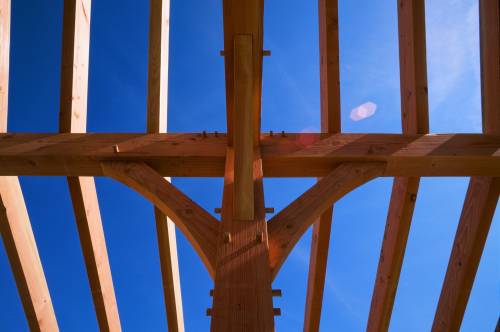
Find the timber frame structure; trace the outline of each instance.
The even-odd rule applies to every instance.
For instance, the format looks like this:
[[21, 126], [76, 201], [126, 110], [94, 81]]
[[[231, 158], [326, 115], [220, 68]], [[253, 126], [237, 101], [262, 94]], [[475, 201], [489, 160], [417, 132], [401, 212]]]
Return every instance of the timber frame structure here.
[[[101, 331], [120, 331], [121, 328], [93, 176], [109, 176], [134, 189], [154, 204], [169, 331], [184, 331], [174, 226], [183, 232], [200, 257], [214, 281], [213, 308], [206, 311], [212, 318], [211, 331], [274, 331], [274, 316], [280, 311], [273, 308], [273, 297], [281, 293], [271, 288], [273, 280], [296, 243], [311, 225], [313, 233], [304, 324], [304, 331], [318, 331], [319, 327], [332, 218], [333, 204], [352, 190], [377, 177], [395, 177], [367, 327], [367, 331], [387, 331], [389, 324], [420, 179], [424, 176], [471, 176], [470, 182], [433, 324], [432, 331], [458, 331], [460, 326], [498, 199], [500, 187], [500, 2], [496, 0], [479, 0], [483, 134], [429, 135], [424, 0], [391, 0], [398, 2], [402, 114], [402, 134], [341, 134], [340, 112], [338, 0], [319, 0], [320, 75], [321, 89], [321, 134], [261, 133], [262, 58], [270, 53], [263, 49], [263, 0], [223, 0], [224, 48], [227, 110], [227, 133], [166, 134], [169, 36], [169, 0], [151, 0], [147, 120], [147, 134], [86, 134], [87, 92], [91, 0], [64, 0], [60, 118], [60, 134], [7, 134], [7, 114], [10, 25], [10, 0], [0, 0], [0, 132], [0, 225], [3, 239], [30, 328], [34, 331], [58, 331], [58, 325], [17, 176], [67, 176], [98, 323]], [[220, 222], [171, 184], [166, 177], [224, 177], [224, 187]], [[267, 222], [263, 185], [263, 177], [313, 177], [321, 179], [300, 197]]]

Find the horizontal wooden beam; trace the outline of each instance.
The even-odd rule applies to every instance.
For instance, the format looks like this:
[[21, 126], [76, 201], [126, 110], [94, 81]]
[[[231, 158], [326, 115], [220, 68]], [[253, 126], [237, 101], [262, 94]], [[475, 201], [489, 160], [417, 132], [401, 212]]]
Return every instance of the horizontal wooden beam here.
[[273, 277], [275, 277], [284, 261], [295, 245], [309, 227], [334, 203], [351, 191], [377, 177], [384, 173], [385, 163], [343, 163], [328, 175], [322, 179], [275, 216], [268, 223], [270, 266]]
[[[383, 162], [388, 164], [382, 176], [500, 176], [500, 135], [461, 134], [441, 135], [355, 134], [287, 134], [285, 138], [266, 135], [261, 137], [261, 147], [264, 173], [264, 177], [321, 177], [327, 175], [342, 162]], [[200, 134], [9, 134], [0, 134], [0, 175], [61, 176], [102, 176], [101, 161], [125, 161], [146, 162], [162, 176], [197, 177], [223, 177], [224, 165], [226, 149], [226, 139], [224, 135], [211, 135], [205, 138]]]
[[152, 202], [165, 216], [169, 217], [184, 234], [190, 243], [191, 243], [205, 265], [210, 275], [213, 277], [215, 269], [216, 245], [219, 226], [219, 222], [206, 211], [146, 164], [142, 163], [112, 162], [103, 162], [102, 167], [105, 175], [123, 183], [139, 193]]

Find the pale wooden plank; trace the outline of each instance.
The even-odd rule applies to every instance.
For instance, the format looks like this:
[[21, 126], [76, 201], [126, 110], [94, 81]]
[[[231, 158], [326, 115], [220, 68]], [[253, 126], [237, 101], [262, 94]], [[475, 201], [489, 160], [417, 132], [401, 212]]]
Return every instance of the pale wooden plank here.
[[[89, 177], [67, 177], [70, 192], [81, 245], [98, 323], [101, 331], [121, 331], [121, 326], [112, 278], [94, 179]], [[87, 119], [87, 106], [90, 34], [91, 0], [65, 0], [64, 4], [60, 106], [60, 133], [86, 133]]]
[[170, 0], [150, 0], [150, 7], [149, 53], [148, 68], [148, 84], [147, 107], [147, 133], [167, 133], [168, 76], [169, 60]]
[[[337, 133], [341, 131], [340, 76], [338, 9], [338, 0], [318, 0], [318, 7], [320, 58], [320, 91], [321, 113], [321, 132], [326, 133]], [[319, 330], [321, 315], [330, 239], [333, 210], [333, 206], [325, 211], [313, 225], [310, 256], [304, 323], [304, 331], [310, 332]]]
[[354, 189], [377, 177], [382, 175], [386, 166], [384, 163], [346, 163], [341, 165], [295, 200], [269, 221], [268, 226], [270, 254], [270, 265], [273, 277], [277, 275], [281, 266], [290, 252], [301, 237], [311, 224], [326, 210], [335, 202]]
[[[11, 266], [29, 327], [33, 331], [58, 331], [58, 326], [39, 254], [19, 181], [17, 177], [0, 177], [0, 231], [8, 258]], [[0, 4], [0, 133], [7, 131], [8, 109], [9, 64], [11, 0], [2, 0]]]
[[0, 177], [0, 225], [3, 241], [14, 275], [27, 320], [32, 331], [44, 331], [48, 332], [59, 331], [49, 291], [33, 233], [19, 182], [17, 177]]
[[81, 246], [84, 258], [91, 291], [99, 326], [101, 331], [121, 331], [121, 326], [106, 245], [105, 235], [102, 224], [97, 194], [94, 179], [91, 177], [68, 177], [68, 183], [70, 192]]
[[234, 218], [238, 220], [254, 220], [253, 164], [253, 126], [252, 119], [253, 109], [252, 105], [253, 101], [253, 94], [252, 90], [253, 86], [252, 49], [252, 35], [235, 35], [234, 40], [234, 134], [234, 153], [235, 157], [234, 164]]
[[86, 132], [87, 118], [87, 106], [89, 59], [90, 31], [91, 0], [65, 0], [64, 4], [61, 72], [60, 115], [60, 132], [67, 133], [82, 133]]
[[2, 0], [0, 3], [0, 134], [7, 131], [8, 98], [9, 86], [9, 69], [10, 47], [10, 27], [11, 5], [11, 0]]
[[[264, 177], [322, 177], [327, 175], [338, 165], [345, 162], [383, 162], [387, 164], [383, 176], [500, 176], [500, 136], [471, 134], [416, 135], [379, 134], [287, 134], [284, 138], [266, 135], [261, 136], [261, 147], [264, 173]], [[24, 175], [37, 176], [41, 175], [62, 176], [102, 176], [101, 161], [114, 161], [146, 162], [162, 176], [197, 177], [221, 177], [224, 172], [226, 137], [221, 134], [204, 137], [200, 134], [51, 134], [0, 134], [0, 175]]]
[[102, 162], [103, 174], [119, 181], [133, 189], [150, 201], [165, 215], [169, 217], [184, 234], [190, 243], [191, 243], [205, 265], [210, 275], [214, 275], [215, 266], [216, 244], [219, 226], [219, 222], [205, 210], [193, 201], [145, 163], [121, 162]]
[[[168, 76], [169, 40], [170, 0], [150, 0], [150, 7], [149, 53], [148, 72], [147, 126], [147, 133], [167, 133]], [[169, 331], [184, 331], [184, 322], [176, 240], [175, 227], [174, 223], [159, 210], [156, 206], [154, 210], [156, 224], [160, 262], [168, 327]]]
[[[460, 328], [469, 298], [498, 200], [500, 189], [500, 178], [473, 177], [470, 181], [447, 269], [433, 324], [433, 331], [456, 331]], [[500, 134], [500, 65], [500, 2], [493, 0], [479, 0], [481, 64], [482, 102], [483, 130], [485, 134]]]
[[175, 229], [175, 225], [170, 218], [166, 217], [164, 213], [159, 209], [155, 207], [155, 217], [157, 232], [158, 245], [159, 253], [165, 304], [166, 308], [168, 329], [170, 331], [184, 331], [184, 320], [182, 304], [182, 300], [180, 279], [178, 263], [177, 246]]
[[[409, 178], [403, 177], [396, 177], [394, 181], [384, 235], [371, 304], [367, 327], [367, 331], [386, 331], [389, 325], [400, 275], [414, 209], [417, 197], [420, 179], [416, 177]], [[425, 5], [425, 0], [398, 0], [398, 23], [400, 66], [401, 112], [402, 130], [404, 134], [425, 134], [429, 132], [428, 98], [426, 52]]]
[[[274, 324], [271, 282], [269, 264], [268, 244], [265, 215], [261, 159], [258, 150], [254, 156], [254, 164], [255, 219], [251, 221], [241, 221], [233, 218], [233, 211], [234, 157], [234, 152], [232, 148], [228, 148], [225, 173], [222, 209], [222, 228], [218, 243], [217, 258], [217, 264], [212, 315], [211, 331], [250, 331], [254, 332], [267, 331], [274, 331]], [[224, 240], [224, 234], [230, 234], [230, 241]]]

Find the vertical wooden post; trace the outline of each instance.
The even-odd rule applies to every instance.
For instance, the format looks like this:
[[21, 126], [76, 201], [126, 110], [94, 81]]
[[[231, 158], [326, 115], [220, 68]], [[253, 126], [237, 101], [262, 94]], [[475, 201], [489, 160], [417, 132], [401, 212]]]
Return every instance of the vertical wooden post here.
[[[0, 230], [7, 255], [9, 259], [30, 329], [34, 331], [44, 331], [48, 332], [59, 331], [47, 284], [28, 215], [18, 177], [0, 177]], [[11, 0], [1, 0], [0, 5], [0, 132], [7, 132], [9, 68]]]
[[[252, 101], [254, 86], [252, 70], [253, 66], [253, 39], [251, 35], [234, 35], [234, 102], [235, 118], [240, 123], [235, 123], [234, 140], [234, 149], [229, 147], [227, 152], [222, 210], [222, 229], [218, 243], [211, 331], [274, 331], [271, 278], [264, 204], [262, 163], [259, 146], [253, 147], [252, 115], [254, 111]], [[244, 201], [240, 205], [234, 204], [238, 196], [248, 196], [250, 194], [252, 199]], [[235, 188], [238, 180], [240, 186]], [[237, 130], [242, 125], [242, 131]], [[242, 210], [236, 212], [236, 207]]]
[[[147, 133], [167, 133], [168, 91], [169, 40], [170, 0], [150, 0], [150, 7], [149, 55], [148, 72], [147, 126]], [[154, 209], [163, 286], [168, 327], [169, 331], [184, 332], [184, 324], [181, 289], [178, 263], [175, 224], [156, 207]]]
[[[434, 331], [458, 331], [460, 328], [490, 227], [497, 204], [500, 191], [500, 178], [473, 177], [470, 182], [456, 234], [432, 329]], [[482, 100], [483, 130], [485, 134], [500, 134], [500, 2], [496, 0], [479, 0], [481, 63]]]
[[[226, 166], [222, 210], [222, 229], [218, 242], [217, 259], [211, 329], [212, 332], [235, 331], [260, 332], [274, 332], [274, 324], [271, 279], [269, 264], [269, 251], [263, 192], [262, 174], [262, 162], [257, 151], [253, 161], [254, 169], [255, 219], [251, 221], [241, 221], [233, 218], [234, 153], [233, 148], [229, 148], [226, 157]], [[230, 234], [230, 240], [223, 234]]]

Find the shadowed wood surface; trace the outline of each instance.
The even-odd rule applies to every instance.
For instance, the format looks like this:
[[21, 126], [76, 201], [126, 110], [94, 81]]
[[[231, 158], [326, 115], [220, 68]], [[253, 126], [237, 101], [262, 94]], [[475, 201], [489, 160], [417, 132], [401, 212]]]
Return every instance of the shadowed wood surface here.
[[[424, 135], [371, 134], [288, 134], [284, 137], [264, 135], [260, 138], [264, 177], [321, 177], [327, 175], [342, 162], [383, 162], [387, 164], [383, 176], [500, 176], [500, 135], [460, 134]], [[162, 176], [218, 177], [223, 175], [227, 141], [223, 134], [204, 136], [199, 134], [0, 134], [0, 175], [65, 175], [98, 176], [103, 175], [100, 163], [106, 161], [146, 162]]]
[[432, 331], [459, 331], [480, 260], [484, 247], [498, 200], [500, 191], [500, 178], [476, 177], [471, 180], [457, 230], [449, 263], [434, 320]]
[[213, 277], [215, 268], [216, 243], [219, 226], [219, 222], [201, 207], [184, 194], [146, 164], [142, 163], [108, 162], [102, 164], [103, 171], [105, 175], [111, 177], [135, 190], [149, 200], [159, 209], [174, 222], [177, 227], [181, 230], [192, 245], [205, 265], [210, 275]]
[[253, 108], [253, 97], [252, 93], [253, 83], [252, 48], [252, 35], [236, 35], [234, 38], [234, 95], [234, 152], [234, 194], [233, 201], [234, 207], [233, 211], [235, 220], [254, 220], [253, 159], [253, 126], [252, 122]]
[[[375, 282], [367, 326], [367, 331], [388, 331], [396, 294], [405, 251], [418, 192], [420, 177], [396, 177], [394, 180], [386, 224]], [[402, 130], [404, 134], [426, 134], [429, 130], [428, 97], [426, 54], [425, 0], [398, 0], [398, 23], [400, 66], [401, 112]]]
[[385, 163], [346, 163], [342, 164], [312, 187], [275, 216], [268, 223], [269, 242], [270, 254], [270, 267], [274, 278], [288, 255], [301, 237], [311, 224], [330, 206], [335, 202], [351, 191], [384, 173]]
[[[320, 62], [320, 99], [321, 133], [339, 133], [341, 129], [340, 79], [339, 39], [338, 22], [338, 0], [318, 0], [318, 7]], [[327, 209], [313, 225], [311, 243], [310, 258], [304, 320], [304, 332], [310, 332], [319, 331], [327, 265], [333, 213], [333, 205]]]

